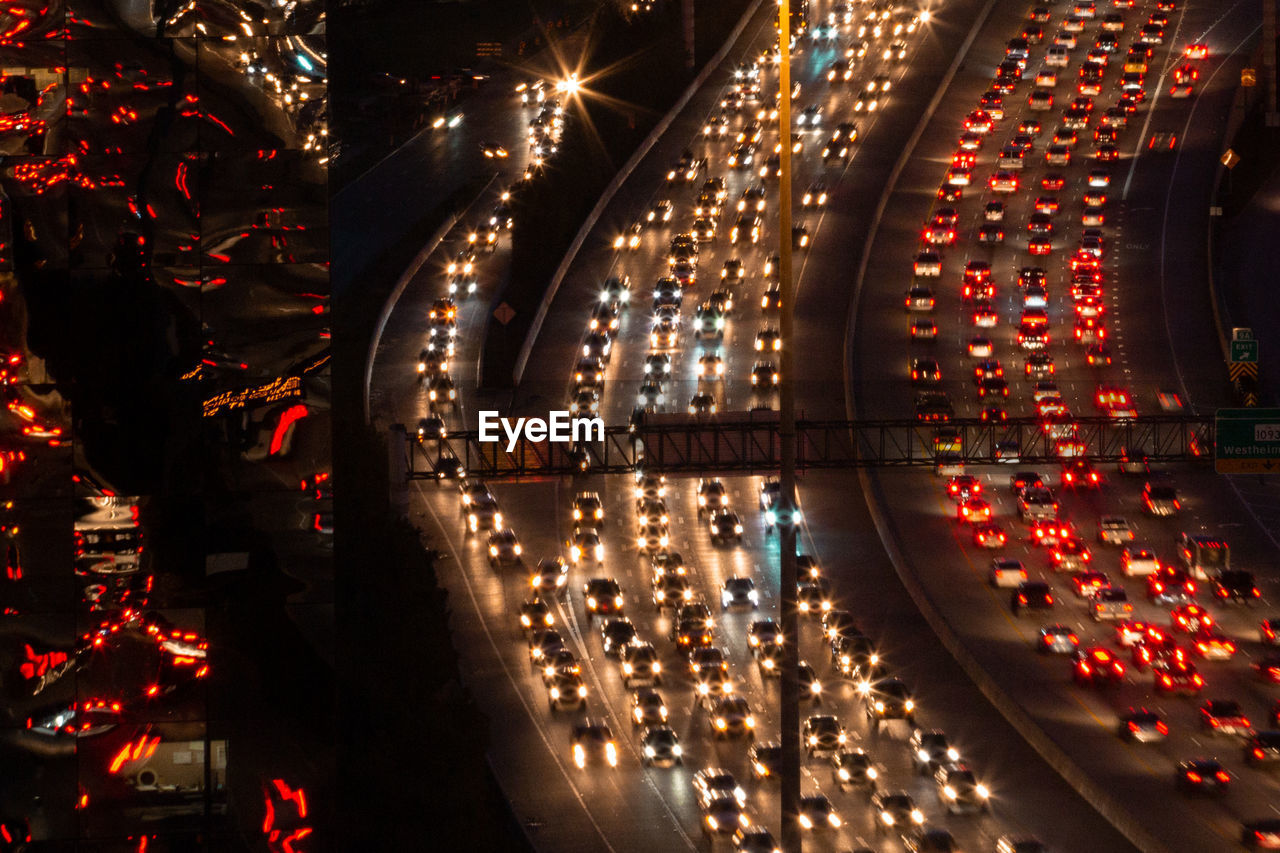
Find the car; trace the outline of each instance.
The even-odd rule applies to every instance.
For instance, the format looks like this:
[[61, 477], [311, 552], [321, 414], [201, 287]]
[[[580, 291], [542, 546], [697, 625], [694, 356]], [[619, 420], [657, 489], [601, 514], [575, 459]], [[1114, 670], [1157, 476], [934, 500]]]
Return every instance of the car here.
[[555, 629], [541, 629], [530, 632], [528, 645], [531, 664], [538, 669], [542, 669], [552, 662], [556, 655], [565, 648], [563, 637]]
[[731, 542], [741, 543], [744, 527], [737, 513], [730, 509], [724, 508], [712, 512], [709, 517], [708, 528], [712, 544], [725, 544]]
[[1246, 735], [1251, 731], [1251, 724], [1238, 702], [1232, 700], [1208, 699], [1199, 707], [1199, 717], [1202, 730], [1211, 734]]
[[937, 339], [938, 331], [937, 325], [934, 321], [926, 319], [916, 319], [911, 321], [910, 328], [910, 335], [913, 340], [929, 341], [933, 341]]
[[1079, 686], [1095, 686], [1099, 684], [1111, 684], [1118, 683], [1123, 679], [1125, 668], [1122, 662], [1108, 649], [1102, 646], [1094, 646], [1077, 650], [1073, 655], [1073, 678]]
[[637, 685], [652, 686], [660, 686], [662, 682], [662, 667], [656, 650], [652, 644], [646, 642], [634, 641], [621, 646], [619, 657], [623, 685], [629, 688]]
[[628, 646], [635, 645], [640, 643], [636, 627], [627, 617], [615, 616], [604, 620], [601, 624], [600, 629], [603, 653], [607, 656], [616, 658], [621, 661]]
[[555, 672], [547, 684], [549, 706], [552, 713], [562, 710], [585, 710], [587, 703], [588, 690], [579, 673], [562, 669]]
[[1156, 693], [1182, 693], [1196, 695], [1203, 691], [1204, 679], [1190, 662], [1166, 659], [1153, 661], [1152, 668]]
[[823, 793], [801, 795], [799, 812], [797, 819], [801, 828], [806, 831], [826, 828], [839, 829], [842, 825], [842, 821], [831, 802]]
[[1252, 731], [1246, 737], [1243, 749], [1243, 755], [1245, 763], [1250, 766], [1269, 765], [1280, 762], [1280, 731]]
[[1019, 616], [1030, 610], [1048, 610], [1053, 608], [1054, 598], [1048, 584], [1040, 581], [1027, 581], [1019, 584], [1013, 591], [1010, 600], [1010, 608], [1014, 616]]
[[996, 841], [995, 853], [1048, 853], [1048, 848], [1041, 842], [1033, 836], [1003, 835]]
[[735, 833], [750, 827], [751, 823], [742, 803], [731, 797], [721, 797], [704, 803], [702, 809], [704, 834], [710, 835]]
[[841, 676], [859, 681], [878, 678], [884, 675], [885, 664], [874, 643], [870, 638], [860, 633], [847, 632], [834, 638], [830, 642], [832, 666], [840, 672]]
[[1027, 572], [1021, 561], [1013, 558], [1000, 558], [992, 561], [989, 577], [989, 584], [996, 588], [1006, 588], [1017, 587], [1027, 580]]
[[1261, 593], [1252, 573], [1241, 570], [1227, 569], [1211, 581], [1213, 593], [1216, 600], [1223, 603], [1232, 602], [1238, 603], [1242, 602], [1251, 604], [1261, 598]]
[[900, 719], [914, 725], [916, 706], [911, 692], [903, 680], [893, 677], [888, 677], [870, 681], [863, 681], [858, 684], [857, 691], [863, 697], [867, 719], [871, 723], [873, 731], [878, 731], [883, 721]]
[[766, 829], [762, 827], [739, 828], [732, 837], [733, 850], [737, 853], [778, 853], [779, 847], [772, 834]]
[[1215, 622], [1211, 615], [1202, 607], [1193, 603], [1183, 603], [1174, 608], [1170, 612], [1173, 629], [1187, 633], [1194, 633], [1205, 628], [1211, 627]]
[[1174, 772], [1174, 782], [1176, 787], [1185, 793], [1208, 794], [1220, 795], [1226, 792], [1231, 781], [1231, 776], [1218, 760], [1209, 758], [1197, 758], [1180, 761]]
[[808, 208], [815, 208], [824, 206], [827, 202], [828, 196], [828, 192], [825, 184], [818, 182], [814, 182], [809, 185], [802, 196], [801, 201], [802, 206]]
[[1121, 554], [1121, 564], [1122, 574], [1127, 577], [1156, 575], [1161, 569], [1161, 563], [1153, 549], [1143, 543], [1133, 543], [1123, 547]]
[[[1203, 659], [1216, 661], [1229, 660], [1233, 657], [1237, 650], [1236, 644], [1224, 635], [1213, 628], [1205, 628], [1190, 635], [1191, 650]], [[1265, 663], [1265, 659], [1261, 662]]]
[[914, 729], [911, 734], [908, 743], [908, 748], [911, 754], [913, 767], [917, 773], [924, 774], [931, 773], [944, 764], [960, 761], [960, 754], [950, 743], [945, 733], [939, 730], [930, 730]]
[[1056, 544], [1049, 547], [1050, 566], [1056, 572], [1080, 572], [1086, 570], [1092, 561], [1092, 553], [1081, 540], [1074, 538], [1063, 538]]
[[1123, 739], [1140, 743], [1156, 742], [1164, 740], [1169, 735], [1169, 726], [1161, 714], [1143, 707], [1137, 708], [1130, 707], [1119, 719], [1119, 734]]
[[911, 286], [907, 292], [905, 300], [906, 310], [910, 312], [932, 312], [936, 304], [936, 300], [932, 288], [923, 283], [917, 282]]
[[633, 692], [631, 699], [631, 716], [634, 727], [664, 725], [668, 719], [668, 712], [666, 704], [660, 693], [656, 689], [646, 688]]
[[907, 853], [953, 853], [959, 849], [953, 835], [947, 830], [935, 827], [914, 827], [908, 832], [902, 835], [902, 842]]
[[554, 617], [545, 601], [535, 595], [521, 603], [519, 620], [524, 631], [530, 631], [553, 627], [555, 622]]
[[977, 781], [973, 772], [968, 766], [953, 760], [939, 765], [934, 773], [934, 779], [940, 799], [949, 813], [960, 814], [988, 811], [990, 807], [990, 792], [987, 787]]
[[722, 609], [728, 609], [732, 607], [745, 607], [753, 609], [757, 608], [759, 603], [759, 594], [751, 577], [729, 577], [722, 583], [721, 594], [721, 601]]
[[490, 566], [514, 565], [520, 563], [523, 549], [511, 528], [502, 528], [491, 531], [488, 540], [488, 558]]
[[1060, 476], [1060, 482], [1063, 488], [1099, 488], [1102, 484], [1102, 477], [1086, 459], [1074, 459], [1063, 464]]
[[571, 733], [571, 750], [574, 763], [580, 770], [585, 769], [589, 758], [603, 759], [608, 766], [615, 769], [618, 765], [618, 753], [616, 741], [608, 724], [602, 721], [588, 720], [573, 726]]
[[725, 694], [715, 697], [708, 708], [708, 722], [714, 736], [718, 739], [741, 736], [751, 739], [755, 737], [755, 719], [745, 698], [741, 696]]
[[1100, 571], [1082, 571], [1072, 576], [1071, 583], [1073, 590], [1078, 597], [1085, 599], [1091, 599], [1102, 590], [1112, 587], [1110, 581], [1106, 574]]
[[1039, 639], [1037, 643], [1037, 650], [1042, 653], [1061, 654], [1074, 654], [1079, 647], [1079, 639], [1075, 632], [1067, 626], [1059, 623], [1043, 626], [1039, 632]]
[[1127, 592], [1122, 588], [1114, 587], [1102, 588], [1092, 596], [1090, 606], [1091, 617], [1096, 621], [1120, 619], [1126, 619], [1133, 611], [1133, 605], [1128, 599]]
[[925, 277], [937, 277], [941, 275], [941, 256], [934, 250], [924, 250], [916, 255], [913, 264], [913, 273], [918, 276]]
[[586, 615], [589, 622], [596, 615], [605, 616], [621, 615], [624, 611], [625, 601], [618, 581], [612, 578], [606, 578], [596, 577], [588, 580], [583, 587], [583, 592]]
[[834, 756], [848, 741], [847, 733], [836, 717], [829, 714], [808, 716], [802, 727], [802, 742], [809, 758]]
[[875, 791], [872, 796], [871, 804], [876, 816], [875, 821], [877, 834], [895, 830], [906, 832], [916, 826], [922, 826], [925, 821], [924, 814], [916, 805], [911, 795], [903, 791]]
[[639, 739], [644, 766], [670, 767], [683, 764], [683, 751], [676, 732], [667, 725], [647, 726]]
[[1125, 518], [1120, 516], [1109, 515], [1100, 517], [1098, 524], [1098, 541], [1103, 544], [1122, 546], [1133, 541], [1135, 536], [1133, 528]]
[[721, 798], [728, 798], [742, 805], [746, 804], [746, 793], [729, 770], [717, 767], [708, 767], [697, 772], [691, 781], [699, 807], [704, 809], [708, 803]]
[[748, 749], [748, 760], [751, 765], [753, 778], [758, 781], [776, 777], [780, 769], [782, 758], [782, 748], [780, 743], [772, 741], [763, 743], [756, 742]]

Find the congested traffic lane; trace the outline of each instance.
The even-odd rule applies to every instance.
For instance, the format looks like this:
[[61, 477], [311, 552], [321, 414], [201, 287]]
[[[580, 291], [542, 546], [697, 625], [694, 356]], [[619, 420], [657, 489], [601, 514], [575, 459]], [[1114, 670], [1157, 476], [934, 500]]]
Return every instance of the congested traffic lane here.
[[[941, 483], [921, 475], [879, 473], [878, 486], [909, 565], [925, 582], [934, 601], [985, 666], [1080, 764], [1132, 807], [1135, 816], [1174, 849], [1186, 849], [1190, 839], [1205, 850], [1239, 837], [1239, 821], [1267, 815], [1275, 794], [1270, 778], [1245, 770], [1222, 805], [1193, 803], [1174, 820], [1159, 823], [1142, 818], [1161, 810], [1171, 794], [1174, 762], [1195, 755], [1217, 753], [1234, 773], [1239, 769], [1239, 744], [1206, 742], [1198, 735], [1195, 707], [1152, 696], [1150, 674], [1102, 696], [1070, 686], [1070, 665], [1059, 659], [1038, 659], [1032, 651], [1041, 622], [1067, 621], [1076, 627], [1082, 642], [1110, 642], [1110, 630], [1083, 623], [1084, 610], [1062, 577], [1050, 574], [1043, 552], [1028, 553], [1002, 468], [982, 473], [997, 516], [1013, 538], [1007, 554], [1022, 558], [1034, 580], [1037, 575], [1054, 585], [1060, 612], [1020, 623], [1008, 616], [1009, 592], [986, 587], [990, 556], [971, 547], [967, 529], [955, 530], [955, 504], [941, 496]], [[1027, 199], [1041, 190], [1021, 190], [1021, 207], [1006, 210], [1006, 245], [993, 251], [977, 244], [975, 225], [990, 194], [969, 191], [957, 205], [964, 228], [955, 248], [945, 250], [943, 275], [938, 283], [940, 339], [927, 347], [907, 344], [902, 300], [926, 215], [952, 149], [964, 115], [974, 107], [1016, 29], [1009, 23], [977, 45], [984, 60], [967, 81], [959, 82], [920, 146], [934, 165], [909, 167], [870, 264], [860, 323], [855, 392], [865, 416], [905, 416], [913, 393], [902, 378], [911, 357], [937, 357], [961, 416], [977, 416], [965, 346], [975, 330], [957, 293], [961, 266], [972, 257], [992, 260], [1002, 322], [992, 335], [1014, 389], [1009, 414], [1030, 414], [1030, 394], [1010, 332], [1021, 306], [1013, 279], [1019, 267], [1039, 262], [1028, 255], [1021, 227], [1027, 220]], [[1073, 412], [1092, 414], [1095, 385], [1105, 383], [1129, 388], [1142, 413], [1159, 412], [1158, 391], [1180, 386], [1168, 367], [1164, 315], [1149, 263], [1132, 256], [1152, 242], [1152, 216], [1108, 204], [1106, 283], [1114, 363], [1102, 371], [1083, 365], [1079, 344], [1059, 342], [1071, 336], [1071, 305], [1065, 301], [1063, 262], [1080, 231], [1082, 183], [1091, 163], [1062, 168], [1068, 185], [1057, 193], [1064, 206], [1057, 218], [1070, 239], [1055, 236], [1054, 253], [1038, 264], [1048, 270], [1056, 381]], [[1172, 541], [1178, 530], [1229, 534], [1239, 564], [1253, 569], [1272, 556], [1257, 532], [1231, 526], [1242, 521], [1223, 481], [1201, 471], [1169, 472], [1189, 504], [1190, 519], [1142, 520], [1137, 496], [1145, 477], [1130, 483], [1108, 470], [1105, 492], [1066, 496], [1065, 510], [1088, 538], [1102, 511], [1127, 515], [1166, 562], [1173, 557]], [[1207, 697], [1240, 699], [1252, 717], [1265, 718], [1269, 694], [1241, 662], [1203, 664]], [[1132, 704], [1168, 708], [1173, 733], [1166, 745], [1128, 748], [1115, 736], [1118, 713]], [[1024, 82], [1006, 102], [1014, 105], [982, 152], [973, 178], [981, 182], [993, 171], [993, 152], [1022, 118], [1040, 118], [1050, 133], [1059, 112], [1031, 113], [1024, 108], [1029, 87]], [[1218, 20], [1233, 32], [1213, 34], [1231, 47], [1250, 29], [1243, 5], [1222, 17], [1207, 10], [1188, 10], [1175, 51]], [[1256, 654], [1254, 621], [1231, 610], [1220, 621], [1246, 654]], [[1164, 100], [1150, 124], [1156, 131], [1175, 120], [1186, 108]], [[1149, 619], [1158, 612], [1145, 602], [1139, 580], [1125, 582], [1137, 613]], [[1168, 169], [1146, 169], [1153, 155], [1145, 155], [1134, 172], [1136, 192]], [[1143, 108], [1123, 133], [1122, 151], [1133, 150], [1146, 114]], [[1093, 544], [1097, 562], [1115, 579], [1119, 569], [1115, 555]], [[1130, 31], [1145, 13], [1137, 8], [1126, 16]], [[1162, 68], [1169, 42], [1157, 52], [1153, 71]], [[1036, 179], [1048, 169], [1039, 164], [1023, 173]], [[1129, 163], [1124, 159], [1111, 170], [1119, 177], [1127, 173]], [[1056, 486], [1057, 471], [1040, 466], [1041, 473]], [[884, 351], [902, 353], [885, 365]], [[1056, 21], [1065, 7], [1053, 6]]]
[[[394, 161], [371, 172], [372, 187], [365, 178], [352, 183], [336, 200], [346, 203], [346, 194], [355, 197], [340, 216], [344, 223], [350, 222], [351, 231], [376, 246], [386, 237], [380, 233], [363, 234], [368, 224], [381, 221], [379, 215], [363, 215], [360, 205], [386, 196], [376, 191], [379, 185], [414, 185], [420, 175], [446, 176], [443, 183], [431, 184], [431, 196], [441, 203], [461, 190], [467, 180], [490, 173], [492, 177], [443, 240], [413, 269], [391, 309], [373, 355], [369, 387], [369, 408], [387, 423], [403, 423], [413, 432], [422, 419], [439, 414], [449, 431], [462, 428], [476, 404], [476, 377], [484, 329], [493, 308], [492, 298], [507, 276], [511, 253], [509, 212], [498, 213], [528, 174], [535, 181], [537, 156], [530, 145], [530, 124], [558, 102], [553, 83], [549, 85], [542, 103], [536, 96], [523, 99], [510, 80], [495, 81], [469, 102], [468, 111], [456, 121], [422, 131]], [[427, 376], [417, 370], [429, 341], [431, 311], [438, 299], [453, 299], [457, 331], [446, 374], [455, 385], [456, 401], [433, 406]], [[453, 275], [448, 269], [469, 248], [474, 248], [473, 273]], [[485, 228], [495, 228], [496, 240], [487, 247], [484, 243]]]

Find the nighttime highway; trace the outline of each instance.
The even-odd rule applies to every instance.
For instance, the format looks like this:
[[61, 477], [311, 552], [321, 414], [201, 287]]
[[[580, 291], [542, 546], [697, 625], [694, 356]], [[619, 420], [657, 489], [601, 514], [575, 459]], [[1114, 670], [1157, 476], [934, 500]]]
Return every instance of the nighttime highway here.
[[[506, 390], [477, 382], [482, 336], [502, 315], [509, 254], [505, 212], [525, 181], [545, 120], [573, 122], [592, 95], [590, 78], [511, 79], [492, 143], [504, 146], [491, 183], [400, 283], [370, 359], [368, 397], [375, 424], [403, 424], [410, 443], [409, 515], [439, 551], [468, 685], [500, 725], [488, 758], [535, 850], [772, 849], [785, 839], [780, 752], [781, 531], [788, 518], [776, 470], [724, 463], [665, 472], [636, 451], [633, 472], [593, 473], [606, 459], [587, 441], [568, 450], [580, 474], [548, 477], [528, 455], [486, 450], [480, 417], [533, 418], [558, 410], [646, 431], [776, 418], [787, 381], [800, 419], [920, 423], [931, 453], [921, 467], [805, 471], [798, 481], [801, 838], [806, 850], [1219, 850], [1270, 844], [1277, 792], [1265, 758], [1275, 717], [1267, 604], [1276, 593], [1266, 484], [1215, 473], [1205, 420], [1243, 400], [1227, 379], [1213, 295], [1205, 281], [1207, 216], [1226, 119], [1260, 34], [1261, 3], [947, 3], [943, 5], [811, 4], [790, 49], [790, 234], [779, 233], [780, 74], [773, 7], [752, 11], [736, 40], [650, 139], [593, 213], [554, 278]], [[1187, 425], [1182, 455], [1160, 456], [1139, 438], [1104, 449], [1086, 436], [1089, 421], [1142, 424], [1149, 416]], [[970, 449], [970, 437], [1008, 423], [1004, 441]], [[1044, 437], [1045, 453], [1018, 445], [1028, 423]], [[790, 250], [793, 282], [780, 282], [782, 252]], [[727, 800], [707, 791], [708, 777], [723, 777]], [[793, 347], [793, 376], [782, 373], [782, 347]]]
[[865, 853], [1195, 853], [1280, 847], [1280, 407], [1270, 346], [1280, 330], [1268, 300], [1280, 159], [1275, 0], [558, 0], [179, 2], [15, 3], [0, 20], [0, 852], [434, 850], [641, 853], [663, 850]]

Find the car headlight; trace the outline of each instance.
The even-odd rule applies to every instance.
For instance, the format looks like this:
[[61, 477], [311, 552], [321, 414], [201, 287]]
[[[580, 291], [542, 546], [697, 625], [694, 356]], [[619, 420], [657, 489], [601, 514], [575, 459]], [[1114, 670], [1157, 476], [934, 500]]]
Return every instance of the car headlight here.
[[834, 813], [828, 814], [828, 820], [831, 826], [837, 828], [841, 827], [841, 819]]
[[943, 790], [944, 796], [948, 799], [954, 800], [956, 797], [956, 793], [952, 786], [948, 785], [949, 786], [944, 786]]
[[885, 709], [885, 704], [883, 701], [877, 700], [874, 704], [875, 711], [879, 713], [883, 713]]
[[587, 607], [590, 609], [596, 609], [598, 602], [594, 596], [589, 596], [586, 601]]
[[708, 824], [709, 828], [713, 830], [718, 830], [719, 825], [717, 821], [714, 816], [708, 815], [706, 819]]
[[708, 695], [710, 690], [709, 684], [705, 682], [700, 682], [697, 686], [697, 690], [700, 695]]
[[622, 668], [623, 672], [628, 675], [632, 673], [633, 669], [632, 664], [628, 663], [623, 663]]
[[587, 696], [587, 689], [586, 685], [580, 685], [577, 690], [578, 696], [585, 699]]
[[894, 825], [895, 821], [894, 817], [891, 813], [885, 812], [881, 812], [881, 819], [886, 825], [890, 826]]
[[[759, 598], [758, 591], [754, 590], [750, 590], [748, 594], [749, 600], [753, 602], [758, 602]], [[741, 532], [741, 527], [739, 524], [738, 528], [738, 532]]]
[[820, 694], [822, 690], [822, 686], [820, 682], [815, 681], [810, 684], [810, 692], [815, 695]]
[[913, 700], [907, 700], [905, 703], [905, 710], [909, 712], [913, 711], [915, 706]]
[[959, 755], [958, 750], [950, 747], [947, 751], [947, 755], [950, 760], [954, 762], [959, 760]]
[[924, 814], [918, 809], [913, 809], [910, 814], [912, 821], [917, 824], [924, 824]]
[[766, 669], [771, 670], [775, 668], [775, 663], [771, 658], [767, 658], [762, 661], [762, 666]]
[[518, 543], [513, 546], [513, 550], [514, 554], [518, 556], [522, 554], [522, 546]]
[[653, 746], [647, 745], [644, 748], [644, 752], [645, 756], [651, 758], [656, 755], [656, 751]]
[[600, 545], [595, 546], [595, 557], [598, 562], [603, 562], [604, 556], [604, 547], [601, 543]]
[[624, 600], [620, 594], [619, 596], [615, 596], [614, 601], [614, 605], [620, 608], [623, 606]]
[[985, 799], [989, 797], [989, 789], [985, 785], [979, 784], [975, 787], [975, 791], [980, 798]]
[[801, 826], [805, 829], [812, 829], [813, 824], [811, 820], [808, 816], [804, 814], [800, 814], [798, 819]]
[[930, 760], [930, 754], [925, 750], [921, 749], [917, 751], [917, 755], [918, 759], [922, 762], [926, 762]]

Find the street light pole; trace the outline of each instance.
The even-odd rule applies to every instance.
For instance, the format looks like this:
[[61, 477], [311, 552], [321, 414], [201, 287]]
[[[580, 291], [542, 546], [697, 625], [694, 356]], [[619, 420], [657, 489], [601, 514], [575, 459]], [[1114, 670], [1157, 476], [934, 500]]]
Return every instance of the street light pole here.
[[783, 652], [780, 691], [780, 719], [782, 752], [781, 773], [782, 849], [787, 853], [802, 853], [802, 839], [798, 820], [800, 801], [800, 773], [797, 594], [796, 528], [794, 523], [796, 439], [794, 401], [792, 235], [791, 231], [792, 179], [790, 42], [791, 28], [790, 0], [779, 0], [779, 120], [780, 160], [779, 172], [780, 308], [780, 433], [781, 475], [776, 520], [779, 535], [781, 603], [780, 622]]

